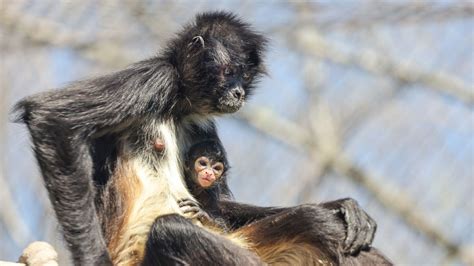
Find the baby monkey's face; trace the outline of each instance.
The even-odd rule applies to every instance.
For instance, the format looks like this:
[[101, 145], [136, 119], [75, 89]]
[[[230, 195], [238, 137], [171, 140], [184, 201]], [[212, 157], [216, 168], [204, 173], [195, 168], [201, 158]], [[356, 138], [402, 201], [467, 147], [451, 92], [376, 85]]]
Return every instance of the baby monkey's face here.
[[197, 184], [203, 188], [207, 188], [211, 186], [220, 179], [224, 171], [224, 164], [221, 162], [212, 160], [205, 156], [201, 156], [195, 160], [194, 167], [194, 180]]

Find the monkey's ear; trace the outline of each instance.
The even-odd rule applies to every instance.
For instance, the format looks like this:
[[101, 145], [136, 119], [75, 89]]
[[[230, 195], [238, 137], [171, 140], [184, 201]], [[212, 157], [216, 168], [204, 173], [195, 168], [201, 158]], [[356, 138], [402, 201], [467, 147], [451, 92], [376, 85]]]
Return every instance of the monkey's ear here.
[[193, 37], [191, 41], [188, 45], [190, 47], [198, 47], [200, 45], [201, 47], [199, 48], [203, 48], [205, 47], [205, 43], [203, 37], [201, 36], [197, 36]]

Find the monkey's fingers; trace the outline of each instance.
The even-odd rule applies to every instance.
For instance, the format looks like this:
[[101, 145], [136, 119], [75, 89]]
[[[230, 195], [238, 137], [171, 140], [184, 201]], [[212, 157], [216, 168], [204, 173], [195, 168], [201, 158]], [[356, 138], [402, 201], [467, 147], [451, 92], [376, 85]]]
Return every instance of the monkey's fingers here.
[[192, 214], [193, 215], [202, 211], [201, 210], [199, 207], [187, 206], [185, 206], [180, 208], [183, 213], [183, 214], [188, 215]]
[[352, 254], [357, 251], [353, 245], [354, 242], [358, 236], [360, 232], [360, 223], [359, 216], [356, 210], [358, 209], [353, 206], [355, 204], [350, 200], [348, 200], [343, 202], [340, 210], [344, 217], [345, 222], [347, 227], [347, 234], [346, 238], [344, 242], [344, 252]]
[[192, 211], [187, 214], [186, 215], [187, 218], [193, 220], [197, 220], [203, 224], [206, 225], [212, 225], [216, 224], [214, 222], [207, 213], [201, 210], [200, 210], [196, 212]]
[[210, 217], [207, 213], [207, 212], [202, 211], [202, 212], [196, 214], [195, 217], [196, 219], [204, 225], [211, 227], [217, 228], [221, 230], [223, 231], [221, 232], [228, 232], [228, 229], [223, 221], [219, 221], [216, 219]]
[[196, 218], [202, 222], [204, 223], [208, 222], [206, 223], [213, 221], [209, 215], [208, 216], [207, 212], [201, 210], [199, 213], [196, 213]]
[[[346, 240], [345, 245], [345, 251], [350, 254], [354, 255], [358, 253], [361, 249], [364, 243], [366, 236], [366, 224], [367, 224], [363, 218], [364, 214], [362, 213], [360, 209], [353, 206], [353, 209], [347, 209], [346, 212], [351, 214], [349, 215], [353, 217], [352, 225], [348, 226], [348, 230], [354, 231], [354, 237], [350, 243]], [[353, 227], [350, 230], [349, 227]]]
[[196, 202], [196, 201], [186, 198], [187, 199], [182, 199], [177, 201], [178, 205], [180, 208], [183, 207], [187, 206], [194, 207], [199, 207], [199, 203]]
[[366, 241], [368, 248], [371, 245], [374, 239], [376, 231], [377, 231], [377, 225], [375, 221], [371, 217], [367, 217], [369, 218], [368, 224], [369, 230], [369, 234], [368, 232], [367, 237], [365, 243]]
[[190, 202], [194, 202], [194, 201], [188, 198], [185, 198], [177, 200], [177, 203], [180, 204], [184, 204]]
[[375, 234], [376, 228], [376, 224], [374, 220], [364, 211], [360, 207], [355, 200], [350, 199], [343, 201], [341, 211], [343, 212], [345, 220], [347, 224], [347, 237], [344, 246], [345, 252], [353, 255], [357, 254], [360, 250], [367, 249], [371, 244]]
[[361, 225], [361, 229], [359, 234], [352, 246], [355, 251], [368, 249], [372, 243], [373, 239], [374, 238], [377, 226], [374, 220], [370, 217], [362, 210], [361, 211], [361, 220], [360, 218]]

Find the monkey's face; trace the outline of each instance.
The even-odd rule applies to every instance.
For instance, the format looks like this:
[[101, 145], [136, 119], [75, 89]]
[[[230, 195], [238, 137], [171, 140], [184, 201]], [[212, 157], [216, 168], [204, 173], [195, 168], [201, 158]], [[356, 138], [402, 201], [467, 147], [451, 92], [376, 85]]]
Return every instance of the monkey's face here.
[[185, 161], [185, 175], [187, 184], [191, 187], [208, 188], [214, 185], [225, 177], [229, 167], [226, 157], [225, 151], [220, 142], [212, 140], [208, 140], [193, 145], [187, 153]]
[[255, 48], [238, 45], [232, 42], [228, 43], [223, 43], [218, 40], [213, 40], [203, 52], [201, 61], [207, 62], [204, 67], [205, 71], [198, 73], [199, 78], [202, 82], [200, 89], [195, 92], [199, 95], [193, 99], [200, 99], [195, 105], [199, 106], [200, 110], [205, 110], [209, 113], [218, 114], [232, 113], [237, 111], [241, 108], [252, 91], [256, 80], [261, 76], [262, 72], [261, 60]]
[[217, 79], [216, 97], [217, 101], [215, 106], [216, 106], [218, 112], [223, 113], [231, 113], [235, 112], [240, 109], [243, 105], [245, 101], [248, 90], [249, 91], [248, 84], [251, 80], [250, 74], [246, 68], [241, 65], [224, 64], [218, 66]]
[[265, 73], [262, 56], [266, 41], [264, 37], [250, 30], [248, 25], [229, 15], [223, 14], [215, 17], [198, 17], [195, 28], [191, 28], [183, 38], [187, 47], [181, 51], [181, 71], [180, 75], [183, 81], [184, 89], [183, 93], [191, 112], [206, 114], [222, 114], [235, 112], [241, 108], [251, 93], [258, 78]]
[[201, 156], [195, 160], [194, 167], [194, 171], [193, 175], [195, 183], [202, 188], [206, 188], [211, 187], [214, 183], [220, 179], [224, 171], [224, 164], [221, 162], [213, 160], [205, 156]]

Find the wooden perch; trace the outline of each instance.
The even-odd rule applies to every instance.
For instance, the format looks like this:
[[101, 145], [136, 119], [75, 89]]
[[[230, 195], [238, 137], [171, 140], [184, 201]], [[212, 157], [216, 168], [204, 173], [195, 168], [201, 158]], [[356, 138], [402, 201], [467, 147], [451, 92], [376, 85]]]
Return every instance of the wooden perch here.
[[19, 263], [7, 263], [1, 262], [0, 265], [16, 265], [39, 266], [58, 266], [58, 255], [56, 251], [49, 243], [37, 241], [32, 243], [25, 248], [22, 254], [19, 259]]

